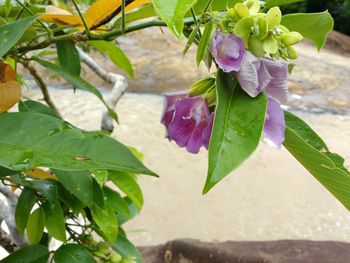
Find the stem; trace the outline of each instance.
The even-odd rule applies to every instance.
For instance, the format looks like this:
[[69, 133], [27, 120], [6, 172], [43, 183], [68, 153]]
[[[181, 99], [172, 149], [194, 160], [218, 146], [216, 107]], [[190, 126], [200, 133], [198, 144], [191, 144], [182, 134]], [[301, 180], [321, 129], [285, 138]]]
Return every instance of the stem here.
[[77, 4], [75, 0], [72, 0], [73, 3], [83, 23], [86, 31], [87, 36], [89, 39], [90, 34], [90, 30], [86, 21]]
[[203, 13], [206, 13], [209, 9], [213, 1], [214, 0], [208, 0], [208, 2], [205, 8]]
[[[199, 26], [199, 23], [196, 17], [196, 16], [195, 12], [193, 8], [191, 8], [191, 13], [194, 21], [197, 26]], [[202, 34], [200, 29], [199, 27], [198, 34], [201, 39], [202, 35]]]
[[47, 104], [50, 107], [59, 114], [57, 107], [55, 105], [51, 99], [50, 95], [48, 91], [47, 86], [43, 80], [40, 76], [35, 68], [27, 62], [23, 62], [21, 61], [23, 65], [30, 73], [34, 78], [42, 93], [44, 98], [44, 100]]
[[122, 0], [122, 31], [124, 34], [126, 27], [126, 20], [125, 13], [126, 1], [124, 0]]

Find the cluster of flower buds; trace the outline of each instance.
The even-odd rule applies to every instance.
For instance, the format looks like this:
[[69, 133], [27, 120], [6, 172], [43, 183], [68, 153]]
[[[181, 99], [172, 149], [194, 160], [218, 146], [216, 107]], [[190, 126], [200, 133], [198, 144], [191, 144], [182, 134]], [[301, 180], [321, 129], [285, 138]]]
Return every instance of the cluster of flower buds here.
[[281, 58], [286, 60], [298, 58], [298, 52], [294, 49], [293, 45], [299, 43], [303, 38], [301, 34], [297, 32], [291, 32], [281, 24], [282, 16], [281, 11], [279, 7], [273, 7], [266, 13], [260, 12], [261, 8], [259, 0], [249, 0], [242, 3], [236, 3], [235, 6], [224, 13], [214, 12], [213, 15], [216, 21], [220, 27], [222, 32], [229, 34], [234, 34], [239, 37], [244, 41], [246, 49], [250, 50], [255, 55], [259, 57], [269, 56], [274, 59], [278, 59]]

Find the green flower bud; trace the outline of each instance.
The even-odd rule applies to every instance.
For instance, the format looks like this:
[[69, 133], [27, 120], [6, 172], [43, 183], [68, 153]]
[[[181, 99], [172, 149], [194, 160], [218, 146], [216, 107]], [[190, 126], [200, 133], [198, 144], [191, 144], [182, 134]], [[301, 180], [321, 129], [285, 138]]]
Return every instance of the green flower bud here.
[[292, 47], [290, 46], [286, 49], [288, 49], [288, 58], [291, 59], [297, 59], [299, 56], [298, 51]]
[[197, 96], [205, 94], [215, 83], [215, 79], [211, 77], [207, 77], [207, 78], [200, 80], [192, 84], [191, 89], [190, 87], [189, 92], [190, 96]]
[[245, 4], [241, 3], [237, 3], [234, 7], [234, 8], [237, 13], [241, 18], [245, 18], [249, 16], [249, 10], [247, 6]]
[[277, 34], [288, 33], [289, 33], [289, 32], [288, 28], [284, 27], [286, 26], [280, 25], [275, 29], [277, 30], [275, 30]]
[[279, 45], [277, 41], [275, 39], [273, 35], [271, 35], [265, 39], [263, 43], [263, 49], [266, 53], [270, 54], [274, 54], [278, 52]]
[[278, 25], [280, 25], [282, 19], [282, 15], [281, 11], [279, 7], [272, 7], [267, 13], [267, 17], [268, 25], [270, 30], [274, 30]]
[[282, 38], [282, 43], [286, 45], [287, 46], [291, 46], [296, 44], [300, 42], [303, 38], [303, 36], [299, 33], [294, 31], [283, 35]]
[[211, 89], [207, 91], [207, 92], [204, 96], [204, 97], [206, 100], [207, 101], [208, 105], [211, 105], [215, 103], [216, 101], [216, 88], [214, 84]]
[[266, 18], [264, 16], [263, 18], [259, 18], [257, 22], [257, 24], [259, 31], [258, 38], [261, 40], [265, 39], [267, 37], [268, 33], [268, 23]]
[[249, 40], [249, 48], [253, 54], [259, 57], [261, 57], [265, 56], [266, 52], [264, 50], [263, 45], [263, 41], [259, 39], [259, 38], [255, 36], [251, 36]]
[[240, 19], [239, 15], [237, 13], [234, 8], [232, 8], [228, 10], [227, 15], [228, 18], [235, 22], [239, 21]]
[[115, 263], [119, 263], [123, 260], [122, 256], [117, 253], [114, 254], [113, 253], [109, 259], [111, 262]]
[[244, 4], [248, 7], [250, 15], [254, 15], [258, 13], [260, 10], [260, 4], [259, 0], [247, 0], [249, 1], [245, 1]]
[[99, 251], [95, 251], [94, 253], [93, 251], [94, 256], [95, 256], [102, 259], [107, 259], [106, 255], [103, 253]]
[[250, 47], [248, 41], [252, 33], [252, 29], [254, 26], [254, 19], [250, 17], [247, 18], [243, 19], [242, 19], [238, 21], [234, 28], [234, 34], [241, 38], [245, 43], [246, 48]]

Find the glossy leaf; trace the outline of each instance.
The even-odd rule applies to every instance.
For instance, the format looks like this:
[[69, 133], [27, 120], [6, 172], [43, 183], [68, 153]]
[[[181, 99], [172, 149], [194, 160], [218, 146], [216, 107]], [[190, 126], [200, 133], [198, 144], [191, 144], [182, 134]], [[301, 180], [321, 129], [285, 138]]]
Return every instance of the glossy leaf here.
[[267, 0], [264, 5], [264, 8], [268, 9], [275, 6], [280, 6], [296, 3], [306, 1], [304, 0]]
[[38, 208], [29, 216], [27, 225], [26, 230], [28, 240], [30, 244], [34, 244], [39, 243], [40, 240], [43, 234], [45, 222], [45, 215], [44, 211], [40, 208]]
[[65, 244], [67, 245], [62, 245], [54, 254], [54, 259], [55, 263], [96, 263], [96, 261], [94, 258], [84, 246], [77, 244]]
[[32, 181], [26, 181], [26, 183], [22, 183], [22, 184], [30, 187], [36, 190], [46, 197], [49, 202], [53, 205], [57, 203], [58, 199], [58, 191], [56, 181], [52, 180], [34, 180]]
[[33, 112], [45, 114], [61, 119], [61, 118], [58, 113], [51, 108], [43, 104], [36, 101], [28, 100], [26, 101], [20, 101], [18, 107], [19, 105], [19, 111], [22, 112]]
[[57, 186], [59, 195], [59, 199], [76, 214], [80, 213], [86, 205], [82, 202], [65, 188], [61, 185], [63, 184], [58, 184]]
[[31, 188], [27, 187], [25, 187], [22, 191], [19, 197], [15, 212], [15, 216], [16, 226], [18, 230], [21, 234], [23, 234], [27, 224], [30, 213], [36, 201], [36, 197], [35, 193]]
[[57, 177], [48, 172], [43, 170], [44, 169], [37, 168], [36, 168], [23, 172], [27, 175], [31, 175], [30, 176], [36, 179], [43, 180], [49, 179], [56, 180], [57, 180]]
[[98, 132], [87, 132], [76, 128], [64, 121], [47, 115], [35, 113], [12, 113], [0, 114], [0, 165], [9, 169], [20, 171], [29, 170], [36, 167], [48, 167], [61, 170], [70, 171], [77, 171], [106, 169], [139, 173], [144, 174], [154, 175], [154, 173], [147, 169], [130, 151], [127, 147], [105, 134]]
[[111, 208], [107, 206], [105, 209], [101, 209], [100, 207], [96, 206], [91, 210], [94, 222], [95, 222], [104, 236], [104, 238], [111, 242], [115, 242], [117, 238], [118, 232], [118, 223], [117, 218], [115, 214]]
[[65, 40], [64, 40], [56, 42], [58, 58], [60, 64], [62, 68], [71, 73], [74, 75], [79, 76], [81, 71], [80, 58], [79, 53], [73, 41], [69, 39]]
[[63, 68], [51, 63], [47, 61], [42, 60], [38, 57], [34, 57], [33, 59], [44, 67], [48, 69], [52, 72], [61, 76], [62, 77], [76, 88], [82, 90], [89, 92], [93, 94], [101, 100], [108, 110], [109, 115], [115, 120], [118, 122], [118, 117], [114, 110], [109, 107], [105, 101], [101, 93], [93, 86], [79, 77], [66, 70]]
[[132, 175], [126, 173], [114, 171], [111, 171], [109, 177], [112, 182], [122, 191], [135, 203], [139, 210], [141, 210], [143, 203], [143, 197], [141, 189], [136, 181], [132, 176]]
[[101, 52], [107, 55], [115, 65], [123, 70], [132, 78], [134, 77], [134, 73], [133, 66], [128, 58], [125, 54], [116, 44], [116, 43], [104, 41], [90, 41], [89, 43], [95, 48]]
[[333, 30], [334, 22], [332, 17], [328, 11], [318, 13], [314, 13], [302, 14], [304, 13], [296, 14], [290, 14], [283, 16], [281, 24], [288, 28], [291, 31], [296, 31], [303, 35], [306, 38], [312, 41], [316, 46], [320, 50], [324, 45], [327, 39], [329, 33]]
[[0, 165], [0, 177], [4, 177], [14, 175], [18, 173], [19, 172], [15, 171], [8, 169], [4, 167], [1, 167]]
[[12, 6], [11, 4], [11, 0], [5, 0], [5, 13], [6, 17], [8, 17], [11, 11]]
[[160, 18], [166, 23], [169, 28], [175, 35], [178, 39], [181, 35], [184, 27], [184, 23], [183, 19], [187, 12], [193, 7], [197, 0], [153, 0], [153, 5]]
[[30, 245], [22, 248], [12, 253], [7, 257], [0, 261], [0, 263], [46, 263], [49, 257], [49, 252], [48, 248], [42, 245]]
[[86, 205], [88, 206], [92, 206], [93, 200], [93, 195], [92, 178], [89, 172], [85, 171], [76, 171], [74, 172], [70, 171], [66, 171], [54, 170], [54, 172], [57, 177], [62, 185], [69, 191], [73, 194]]
[[113, 210], [115, 212], [119, 214], [131, 215], [130, 214], [128, 206], [128, 203], [121, 197], [119, 193], [107, 187], [104, 187], [103, 189], [104, 195], [106, 199], [106, 205], [110, 206]]
[[42, 207], [43, 207], [45, 214], [45, 225], [49, 234], [50, 235], [56, 239], [63, 242], [66, 242], [66, 233], [65, 220], [62, 209], [60, 203], [54, 204], [56, 205], [52, 205], [48, 202], [45, 202]]
[[121, 229], [120, 229], [117, 240], [115, 243], [112, 248], [117, 252], [124, 257], [126, 257], [131, 256], [136, 258], [137, 262], [138, 263], [142, 263], [142, 260], [141, 255], [138, 250], [127, 238], [125, 232]]
[[213, 23], [211, 22], [209, 22], [206, 26], [200, 41], [198, 47], [198, 49], [196, 59], [197, 65], [198, 67], [200, 63], [203, 59], [209, 52], [209, 42], [211, 39], [211, 37], [213, 29]]
[[105, 199], [104, 194], [102, 188], [94, 178], [93, 178], [92, 182], [93, 192], [93, 204], [99, 207], [104, 209], [105, 207]]
[[231, 172], [242, 164], [256, 149], [260, 141], [266, 116], [267, 102], [266, 96], [262, 94], [256, 98], [252, 98], [245, 93], [239, 86], [238, 82], [234, 78], [232, 74], [226, 74], [220, 70], [217, 75], [217, 105], [215, 115], [214, 124], [209, 149], [209, 165], [207, 178], [203, 193], [207, 193], [211, 188]]
[[32, 17], [27, 17], [11, 23], [0, 26], [0, 59], [17, 43], [30, 25], [34, 22], [36, 18], [35, 16], [30, 16]]
[[286, 122], [287, 126], [286, 133], [286, 138], [284, 145], [299, 162], [322, 184], [348, 209], [350, 210], [350, 173], [344, 166], [344, 159], [337, 155], [330, 152], [327, 146], [319, 136], [303, 121], [290, 113], [286, 113]]

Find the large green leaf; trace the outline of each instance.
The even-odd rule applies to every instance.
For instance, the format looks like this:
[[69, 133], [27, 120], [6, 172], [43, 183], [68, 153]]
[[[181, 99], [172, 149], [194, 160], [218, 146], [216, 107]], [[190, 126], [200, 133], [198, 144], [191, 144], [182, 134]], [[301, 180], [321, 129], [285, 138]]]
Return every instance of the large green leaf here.
[[128, 58], [125, 54], [116, 44], [116, 43], [104, 41], [90, 41], [89, 43], [95, 48], [101, 52], [108, 55], [108, 56], [114, 64], [118, 67], [122, 69], [132, 78], [134, 77], [134, 73], [133, 66]]
[[48, 167], [61, 170], [70, 171], [96, 170], [103, 169], [134, 172], [144, 174], [154, 175], [154, 173], [147, 169], [131, 152], [127, 147], [105, 134], [98, 132], [89, 132], [78, 129], [63, 120], [43, 114], [22, 112], [23, 113], [10, 113], [0, 114], [0, 165], [10, 169], [20, 171], [29, 170], [35, 167]]
[[199, 66], [200, 62], [206, 57], [209, 52], [209, 43], [211, 39], [213, 28], [213, 23], [211, 22], [209, 22], [206, 26], [202, 36], [199, 43], [196, 58], [197, 66]]
[[350, 210], [350, 173], [344, 166], [344, 159], [337, 155], [329, 152], [327, 145], [322, 140], [305, 122], [290, 113], [286, 113], [286, 122], [287, 126], [286, 133], [286, 138], [284, 145], [299, 162], [322, 184], [348, 209]]
[[117, 251], [118, 253], [124, 257], [132, 256], [132, 257], [136, 258], [137, 263], [142, 263], [142, 260], [141, 255], [138, 250], [127, 238], [125, 232], [121, 229], [120, 229], [117, 240], [113, 246], [113, 250]]
[[66, 171], [54, 170], [54, 172], [57, 177], [63, 186], [69, 191], [73, 194], [86, 205], [88, 206], [92, 206], [93, 200], [93, 193], [92, 178], [89, 172], [85, 171], [76, 171], [74, 172], [70, 171]]
[[40, 240], [43, 234], [45, 222], [45, 214], [42, 208], [38, 208], [29, 216], [27, 225], [26, 230], [28, 240], [30, 244], [34, 244], [39, 243]]
[[92, 209], [91, 210], [94, 222], [96, 223], [99, 228], [99, 229], [103, 234], [105, 239], [109, 241], [114, 243], [116, 241], [118, 234], [118, 223], [117, 218], [113, 210], [108, 205], [106, 208], [102, 209], [100, 207], [96, 206]]
[[4, 177], [14, 175], [18, 173], [18, 172], [8, 169], [4, 167], [1, 167], [0, 165], [0, 177]]
[[131, 199], [135, 204], [138, 208], [140, 210], [141, 210], [143, 203], [143, 197], [141, 189], [136, 181], [133, 177], [132, 175], [126, 173], [114, 171], [111, 171], [109, 177], [112, 182]]
[[34, 22], [36, 18], [35, 16], [31, 16], [11, 23], [0, 26], [0, 59], [17, 43], [30, 25]]
[[267, 100], [265, 95], [261, 94], [256, 98], [252, 98], [245, 93], [239, 86], [238, 82], [234, 78], [232, 74], [227, 74], [220, 70], [217, 75], [217, 105], [215, 115], [214, 124], [209, 149], [209, 164], [207, 180], [203, 192], [206, 193], [216, 184], [244, 162], [256, 149], [260, 141], [265, 120], [267, 105]]
[[15, 219], [17, 228], [20, 233], [23, 234], [27, 224], [30, 213], [36, 201], [36, 197], [35, 193], [31, 188], [25, 187], [19, 197], [18, 200], [15, 212]]
[[121, 197], [119, 193], [107, 187], [104, 187], [103, 189], [104, 195], [106, 199], [106, 205], [111, 207], [113, 210], [115, 212], [119, 214], [124, 214], [128, 216], [130, 216], [130, 212], [128, 207], [128, 203]]
[[304, 0], [267, 0], [264, 5], [264, 8], [268, 8], [266, 9], [276, 6], [281, 6], [295, 3], [300, 2], [306, 1]]
[[183, 18], [190, 9], [198, 0], [152, 0], [155, 9], [161, 19], [166, 23], [169, 28], [175, 35], [178, 39], [181, 35], [184, 27], [184, 22]]
[[334, 22], [332, 17], [328, 11], [318, 13], [310, 13], [306, 14], [302, 13], [298, 14], [290, 14], [283, 16], [281, 24], [288, 28], [291, 31], [296, 31], [303, 35], [306, 38], [312, 41], [316, 46], [320, 50], [324, 45], [327, 39], [329, 33], [333, 30]]
[[61, 118], [58, 113], [51, 108], [43, 104], [36, 101], [28, 100], [26, 101], [20, 101], [18, 106], [20, 112], [34, 112], [46, 114], [57, 118]]
[[61, 246], [54, 254], [54, 259], [55, 263], [96, 263], [96, 261], [86, 248], [84, 246], [77, 244], [69, 244]]
[[78, 51], [73, 40], [68, 39], [66, 40], [59, 41], [56, 43], [57, 49], [58, 59], [61, 66], [63, 68], [74, 75], [79, 76], [80, 74], [81, 69], [79, 52]]
[[82, 90], [89, 92], [93, 94], [101, 100], [108, 110], [109, 115], [115, 120], [118, 122], [118, 117], [114, 110], [109, 107], [105, 101], [101, 93], [93, 86], [79, 77], [61, 67], [51, 63], [47, 61], [41, 60], [41, 59], [37, 57], [33, 57], [33, 59], [44, 67], [48, 69], [52, 72], [61, 76], [62, 77], [76, 88]]
[[63, 242], [66, 242], [66, 233], [65, 220], [61, 206], [59, 202], [57, 204], [53, 205], [48, 202], [45, 202], [42, 207], [43, 207], [45, 214], [45, 225], [49, 234], [56, 239]]
[[7, 257], [4, 259], [0, 261], [0, 263], [46, 263], [49, 257], [49, 252], [48, 248], [42, 245], [29, 245], [18, 250], [13, 253], [12, 253]]

